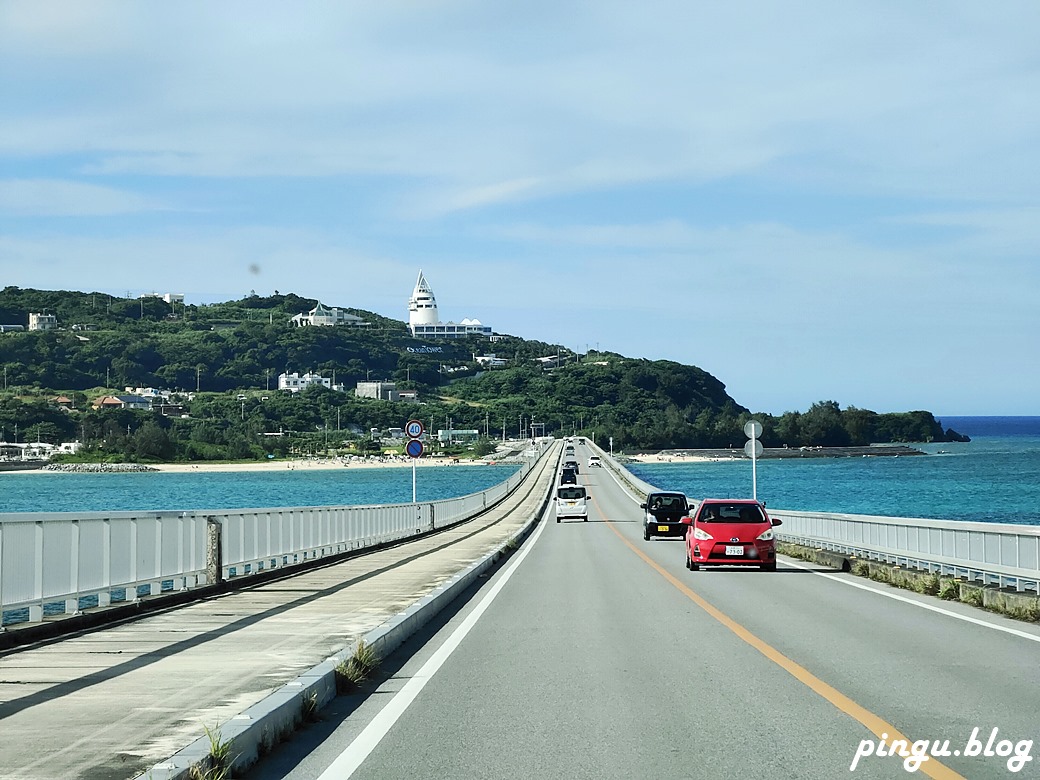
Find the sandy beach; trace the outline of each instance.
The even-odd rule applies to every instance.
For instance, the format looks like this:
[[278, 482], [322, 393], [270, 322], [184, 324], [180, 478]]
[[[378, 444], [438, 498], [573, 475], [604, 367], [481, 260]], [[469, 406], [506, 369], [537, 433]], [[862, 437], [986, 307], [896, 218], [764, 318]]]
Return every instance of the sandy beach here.
[[[275, 460], [264, 462], [220, 463], [186, 463], [150, 464], [156, 471], [179, 473], [202, 472], [313, 470], [410, 467], [414, 460], [406, 458], [340, 459], [309, 459]], [[414, 463], [418, 468], [438, 466], [467, 465], [486, 465], [493, 461], [454, 461], [449, 458], [417, 458]]]
[[[139, 468], [134, 468], [135, 464], [129, 464], [131, 469], [121, 469], [119, 464], [112, 464], [112, 471], [136, 470], [175, 473], [232, 472], [272, 472], [292, 470], [307, 471], [344, 469], [403, 468], [410, 467], [414, 462], [408, 457], [387, 457], [383, 458], [347, 458], [275, 460], [263, 462], [188, 463], [144, 464]], [[457, 460], [450, 458], [425, 458], [416, 459], [415, 464], [419, 468], [459, 466], [463, 465], [478, 466], [515, 463], [515, 459], [505, 458], [498, 460], [491, 458], [476, 460]], [[0, 476], [6, 474], [75, 473], [83, 471], [96, 471], [92, 467], [104, 464], [69, 464], [65, 467], [57, 466], [46, 468], [44, 464], [35, 464], [31, 467], [6, 470], [0, 469]]]
[[679, 453], [663, 453], [648, 453], [623, 456], [627, 460], [640, 463], [688, 463], [711, 462], [734, 459], [743, 459], [743, 453], [735, 453], [731, 456], [721, 456], [695, 455]]

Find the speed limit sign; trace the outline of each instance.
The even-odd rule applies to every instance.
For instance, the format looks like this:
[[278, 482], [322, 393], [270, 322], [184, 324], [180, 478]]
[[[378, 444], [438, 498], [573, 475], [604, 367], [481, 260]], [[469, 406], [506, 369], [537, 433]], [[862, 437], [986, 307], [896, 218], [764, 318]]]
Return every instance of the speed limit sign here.
[[420, 438], [424, 432], [424, 427], [421, 421], [415, 419], [408, 421], [405, 428], [405, 432], [408, 437], [414, 439]]

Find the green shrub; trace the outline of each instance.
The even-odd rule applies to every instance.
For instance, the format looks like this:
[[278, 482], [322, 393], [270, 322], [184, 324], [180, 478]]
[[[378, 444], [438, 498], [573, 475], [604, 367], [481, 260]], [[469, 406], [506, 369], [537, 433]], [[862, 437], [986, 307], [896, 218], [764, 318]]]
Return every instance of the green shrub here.
[[937, 574], [931, 573], [917, 576], [914, 581], [914, 590], [919, 593], [929, 595], [937, 595], [940, 591], [940, 578]]
[[960, 589], [960, 583], [957, 579], [945, 577], [940, 577], [939, 589], [937, 594], [940, 599], [947, 600], [955, 600], [959, 599]]
[[959, 598], [962, 602], [970, 605], [979, 607], [983, 606], [983, 588], [962, 583], [960, 589], [960, 593]]

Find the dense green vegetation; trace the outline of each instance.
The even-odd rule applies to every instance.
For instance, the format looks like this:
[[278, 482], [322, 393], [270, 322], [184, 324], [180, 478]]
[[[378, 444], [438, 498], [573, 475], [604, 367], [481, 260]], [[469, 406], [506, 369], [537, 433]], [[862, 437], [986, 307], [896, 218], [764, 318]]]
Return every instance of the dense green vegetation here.
[[[431, 428], [475, 428], [491, 438], [527, 433], [582, 433], [604, 443], [613, 436], [615, 450], [743, 446], [742, 426], [753, 415], [728, 395], [722, 382], [700, 369], [668, 361], [651, 361], [595, 352], [580, 357], [559, 346], [507, 336], [492, 344], [483, 338], [437, 341], [413, 340], [403, 322], [358, 309], [346, 309], [369, 323], [368, 327], [290, 328], [289, 317], [312, 308], [317, 301], [292, 295], [255, 296], [213, 305], [170, 305], [159, 299], [118, 299], [105, 294], [9, 289], [0, 290], [0, 324], [26, 324], [29, 311], [56, 314], [60, 330], [0, 334], [3, 387], [0, 391], [0, 441], [85, 441], [88, 458], [151, 460], [246, 459], [341, 448], [378, 449], [367, 431], [400, 426], [417, 416]], [[763, 422], [765, 446], [843, 446], [877, 442], [945, 440], [948, 435], [930, 413], [879, 414], [823, 400], [804, 412], [753, 416]], [[155, 411], [95, 410], [89, 404], [100, 395], [120, 393], [128, 386], [170, 389], [183, 407], [171, 416]], [[398, 388], [418, 390], [422, 405], [355, 398], [353, 384], [366, 379], [396, 381]], [[296, 395], [274, 391], [279, 373], [315, 371], [346, 387], [347, 393], [314, 386]], [[473, 356], [490, 351], [511, 360], [508, 368], [482, 371]], [[560, 366], [544, 369], [535, 358], [560, 355]], [[73, 409], [61, 409], [53, 400], [59, 392], [72, 398]]]

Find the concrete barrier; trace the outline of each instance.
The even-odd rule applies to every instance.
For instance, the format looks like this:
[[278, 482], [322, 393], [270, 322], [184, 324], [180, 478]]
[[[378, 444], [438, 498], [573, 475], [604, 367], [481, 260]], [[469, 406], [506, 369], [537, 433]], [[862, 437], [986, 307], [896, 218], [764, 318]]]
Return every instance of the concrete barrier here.
[[191, 780], [193, 772], [203, 772], [210, 768], [214, 739], [229, 745], [233, 772], [242, 772], [331, 701], [337, 694], [336, 668], [354, 655], [360, 642], [368, 646], [384, 659], [463, 593], [529, 535], [545, 513], [552, 495], [551, 489], [543, 497], [536, 510], [523, 526], [495, 549], [407, 608], [334, 655], [295, 678], [240, 714], [219, 725], [215, 731], [202, 736], [167, 760], [154, 765], [134, 780]]

